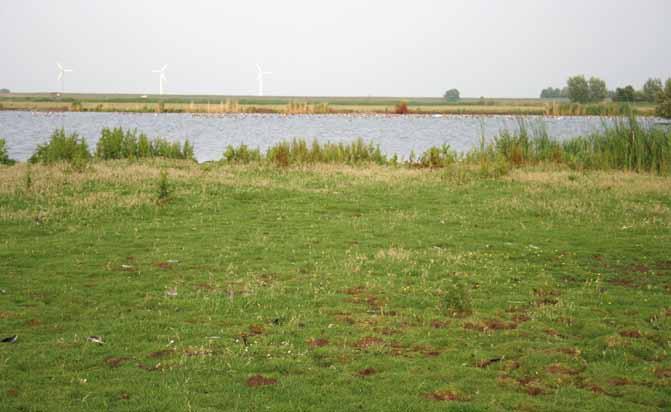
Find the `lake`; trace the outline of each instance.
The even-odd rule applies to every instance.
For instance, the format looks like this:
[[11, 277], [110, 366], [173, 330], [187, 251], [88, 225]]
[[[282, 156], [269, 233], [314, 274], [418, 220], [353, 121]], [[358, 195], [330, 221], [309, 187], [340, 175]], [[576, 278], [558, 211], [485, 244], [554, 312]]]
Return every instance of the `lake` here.
[[[304, 115], [238, 114], [211, 116], [180, 114], [79, 113], [75, 112], [53, 113], [18, 111], [0, 111], [0, 137], [6, 139], [10, 157], [22, 161], [27, 160], [38, 145], [47, 141], [54, 129], [63, 128], [68, 132], [75, 132], [86, 139], [92, 151], [103, 127], [122, 127], [126, 129], [135, 129], [146, 134], [151, 138], [156, 137], [182, 141], [188, 139], [194, 144], [197, 160], [201, 162], [220, 159], [227, 145], [237, 145], [244, 143], [253, 148], [264, 149], [280, 141], [296, 138], [333, 142], [350, 141], [359, 138], [379, 144], [384, 153], [391, 155], [395, 153], [406, 159], [413, 151], [418, 154], [432, 146], [447, 144], [457, 151], [464, 152], [478, 145], [483, 134], [486, 139], [491, 139], [504, 129], [517, 130], [521, 118], [514, 116], [465, 116], [453, 115], [440, 117], [413, 115]], [[601, 129], [612, 120], [596, 117], [558, 117], [524, 116], [530, 129], [543, 124], [550, 136], [559, 140], [586, 134]]]

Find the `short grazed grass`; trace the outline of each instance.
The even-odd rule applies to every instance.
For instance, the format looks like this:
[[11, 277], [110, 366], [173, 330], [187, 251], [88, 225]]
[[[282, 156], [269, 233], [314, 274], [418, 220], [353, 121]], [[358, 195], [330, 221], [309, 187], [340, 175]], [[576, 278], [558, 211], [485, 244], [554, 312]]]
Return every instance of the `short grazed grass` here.
[[[659, 411], [671, 409], [671, 177], [623, 172], [578, 172], [557, 166], [523, 167], [495, 180], [475, 173], [370, 165], [319, 164], [278, 168], [263, 164], [199, 165], [187, 161], [151, 159], [140, 161], [93, 161], [81, 170], [64, 164], [0, 167], [0, 338], [18, 334], [16, 343], [0, 343], [0, 410], [69, 410], [218, 410], [527, 411]], [[160, 200], [162, 170], [166, 174], [168, 196]], [[105, 344], [90, 342], [88, 336], [101, 336]]]

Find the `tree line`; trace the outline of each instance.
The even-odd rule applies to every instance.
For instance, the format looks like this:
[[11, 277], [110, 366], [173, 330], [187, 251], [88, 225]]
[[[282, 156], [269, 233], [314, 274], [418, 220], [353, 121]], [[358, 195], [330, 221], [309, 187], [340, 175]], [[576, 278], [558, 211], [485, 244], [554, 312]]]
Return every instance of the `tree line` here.
[[580, 103], [596, 103], [601, 102], [608, 98], [615, 102], [642, 102], [657, 103], [657, 115], [664, 117], [671, 117], [671, 78], [667, 80], [665, 84], [658, 78], [652, 78], [648, 79], [640, 90], [636, 90], [631, 84], [624, 87], [618, 87], [614, 90], [609, 90], [604, 80], [593, 76], [588, 79], [582, 75], [577, 75], [569, 78], [565, 87], [561, 89], [551, 87], [541, 90], [540, 98], [568, 98], [571, 102]]
[[645, 83], [641, 90], [636, 90], [631, 84], [624, 87], [619, 87], [614, 90], [609, 90], [604, 80], [597, 77], [586, 78], [582, 75], [570, 77], [567, 81], [567, 85], [561, 89], [551, 87], [541, 90], [540, 98], [567, 98], [573, 102], [580, 103], [589, 103], [600, 102], [608, 98], [617, 102], [656, 102], [659, 96], [664, 90], [664, 86], [661, 79], [650, 78]]

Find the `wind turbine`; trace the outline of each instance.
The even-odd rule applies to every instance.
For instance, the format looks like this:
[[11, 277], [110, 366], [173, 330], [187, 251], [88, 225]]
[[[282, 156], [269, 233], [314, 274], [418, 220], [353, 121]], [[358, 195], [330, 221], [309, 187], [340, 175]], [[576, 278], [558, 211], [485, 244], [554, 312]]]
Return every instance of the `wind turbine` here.
[[269, 75], [273, 73], [271, 72], [264, 72], [259, 64], [256, 65], [257, 69], [258, 90], [258, 96], [263, 96], [263, 85], [264, 75]]
[[57, 78], [61, 83], [61, 94], [65, 93], [64, 92], [65, 78], [65, 73], [69, 73], [73, 71], [73, 70], [68, 68], [64, 68], [61, 64], [57, 62], [56, 64], [59, 71], [58, 78]]
[[164, 65], [162, 69], [158, 70], [154, 70], [151, 72], [155, 73], [159, 73], [159, 94], [162, 95], [164, 94], [164, 84], [167, 80], [167, 78], [165, 72], [168, 66], [168, 64]]

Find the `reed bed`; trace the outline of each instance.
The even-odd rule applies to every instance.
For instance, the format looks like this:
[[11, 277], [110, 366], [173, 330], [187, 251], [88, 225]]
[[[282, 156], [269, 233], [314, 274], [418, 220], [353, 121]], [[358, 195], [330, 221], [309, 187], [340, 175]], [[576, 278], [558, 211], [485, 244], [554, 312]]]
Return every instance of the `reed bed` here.
[[[263, 152], [258, 148], [251, 148], [244, 144], [238, 146], [228, 145], [220, 161], [232, 164], [262, 163], [282, 167], [311, 164], [329, 164], [401, 166], [413, 168], [479, 167], [485, 176], [502, 176], [513, 168], [546, 164], [560, 165], [575, 170], [618, 170], [667, 175], [671, 173], [671, 129], [640, 123], [633, 114], [624, 119], [616, 119], [612, 125], [606, 125], [602, 131], [562, 141], [553, 139], [542, 122], [530, 124], [520, 117], [516, 131], [503, 130], [489, 143], [482, 136], [480, 146], [466, 153], [458, 153], [447, 145], [430, 147], [418, 156], [413, 153], [406, 159], [383, 153], [378, 145], [358, 139], [351, 142], [321, 143], [315, 140], [310, 143], [303, 139], [279, 142]], [[93, 156], [98, 160], [160, 158], [195, 160], [193, 146], [187, 139], [183, 144], [159, 138], [150, 140], [145, 134], [119, 128], [107, 129], [102, 132], [94, 153], [90, 153], [86, 141], [75, 134], [68, 135], [62, 130], [55, 130], [47, 144], [39, 146], [29, 161], [33, 163], [51, 163], [63, 161], [78, 164], [88, 162]], [[12, 164], [6, 153], [4, 141], [0, 140], [0, 163]]]

